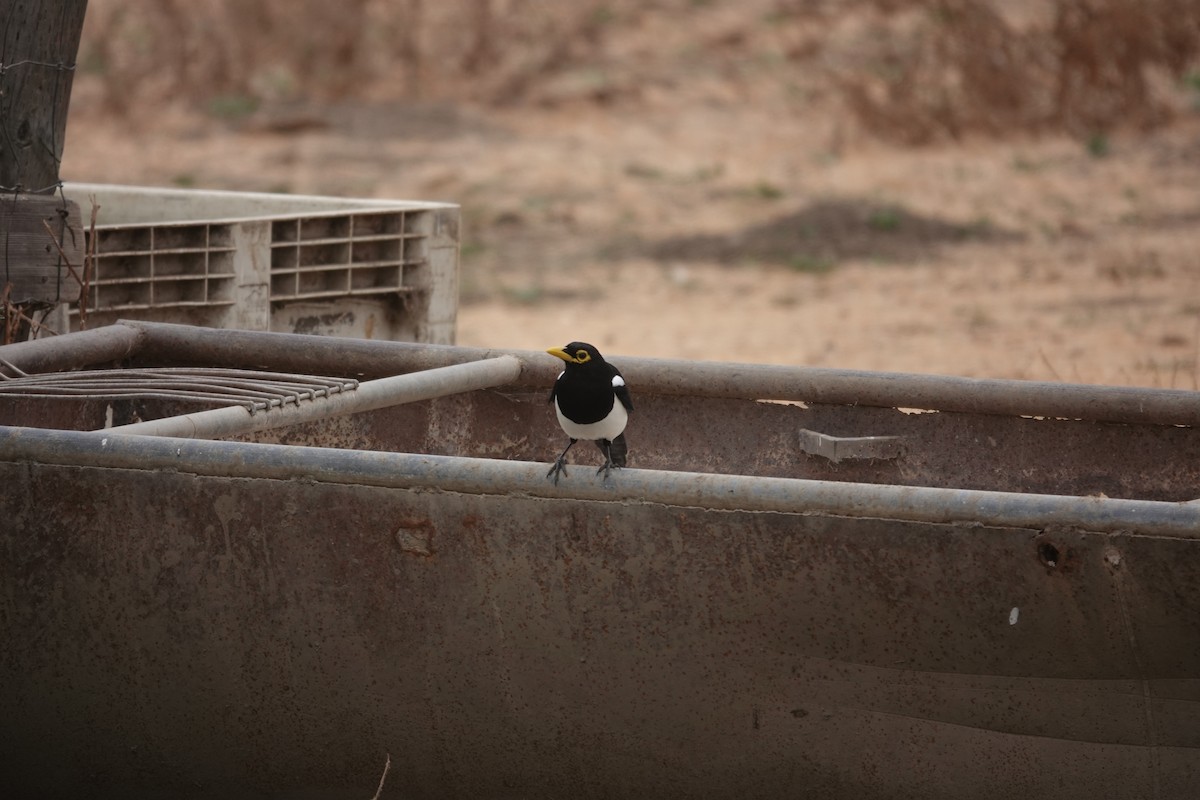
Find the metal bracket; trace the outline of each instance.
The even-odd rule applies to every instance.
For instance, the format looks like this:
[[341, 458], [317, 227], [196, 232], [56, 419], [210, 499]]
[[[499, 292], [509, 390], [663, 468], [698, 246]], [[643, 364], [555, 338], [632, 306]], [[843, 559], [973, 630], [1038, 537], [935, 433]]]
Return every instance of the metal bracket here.
[[846, 460], [891, 460], [900, 457], [906, 449], [905, 437], [892, 435], [886, 436], [838, 437], [802, 428], [799, 432], [799, 444], [801, 451], [810, 455], [823, 457], [836, 463]]

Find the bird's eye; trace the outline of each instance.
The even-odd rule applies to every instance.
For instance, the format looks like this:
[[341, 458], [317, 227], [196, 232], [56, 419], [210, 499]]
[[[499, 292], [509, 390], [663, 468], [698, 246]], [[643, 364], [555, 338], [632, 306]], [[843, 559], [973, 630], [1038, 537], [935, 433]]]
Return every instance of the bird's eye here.
[[590, 361], [590, 356], [587, 351], [583, 349], [578, 349], [575, 354], [575, 358], [576, 362], [581, 364]]

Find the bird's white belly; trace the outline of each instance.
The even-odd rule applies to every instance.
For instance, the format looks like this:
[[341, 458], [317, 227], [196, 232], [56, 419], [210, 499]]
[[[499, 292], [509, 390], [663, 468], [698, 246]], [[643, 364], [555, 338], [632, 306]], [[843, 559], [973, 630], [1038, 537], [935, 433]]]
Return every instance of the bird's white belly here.
[[594, 423], [582, 424], [576, 423], [565, 417], [559, 408], [556, 398], [555, 407], [558, 420], [564, 431], [571, 439], [596, 440], [602, 439], [613, 440], [623, 432], [628, 420], [628, 413], [622, 404], [618, 401], [614, 401], [613, 408], [604, 419]]

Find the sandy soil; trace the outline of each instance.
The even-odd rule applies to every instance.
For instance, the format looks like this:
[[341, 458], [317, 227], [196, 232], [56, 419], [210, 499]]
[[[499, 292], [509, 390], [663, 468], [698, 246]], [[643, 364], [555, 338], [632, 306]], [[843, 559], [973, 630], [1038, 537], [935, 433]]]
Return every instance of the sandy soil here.
[[652, 93], [625, 107], [564, 100], [529, 108], [375, 104], [275, 110], [233, 123], [177, 108], [133, 120], [113, 118], [89, 98], [86, 82], [77, 86], [62, 173], [69, 180], [442, 200], [463, 205], [464, 225], [459, 343], [538, 349], [576, 339], [591, 341], [608, 353], [1200, 389], [1200, 115], [1148, 135], [1115, 135], [1103, 157], [1067, 139], [976, 141], [931, 149], [891, 149], [822, 119], [820, 112], [778, 114], [768, 98], [711, 92], [686, 98]]

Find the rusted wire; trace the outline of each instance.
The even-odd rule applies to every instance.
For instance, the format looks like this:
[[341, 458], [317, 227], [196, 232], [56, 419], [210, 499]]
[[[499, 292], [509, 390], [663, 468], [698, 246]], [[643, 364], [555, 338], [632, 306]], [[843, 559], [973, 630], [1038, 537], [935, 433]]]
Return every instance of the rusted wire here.
[[[0, 365], [12, 371], [18, 377], [25, 377], [27, 374], [18, 367], [10, 362], [0, 357]], [[0, 371], [0, 380], [5, 381], [12, 380], [12, 376], [5, 375], [3, 371]]]
[[42, 398], [77, 397], [96, 399], [127, 397], [185, 400], [215, 405], [241, 405], [251, 413], [353, 390], [359, 386], [357, 380], [300, 374], [217, 368], [167, 368], [124, 370], [93, 370], [32, 375], [22, 373], [6, 361], [0, 360], [2, 364], [20, 375], [0, 382], [0, 393]]

